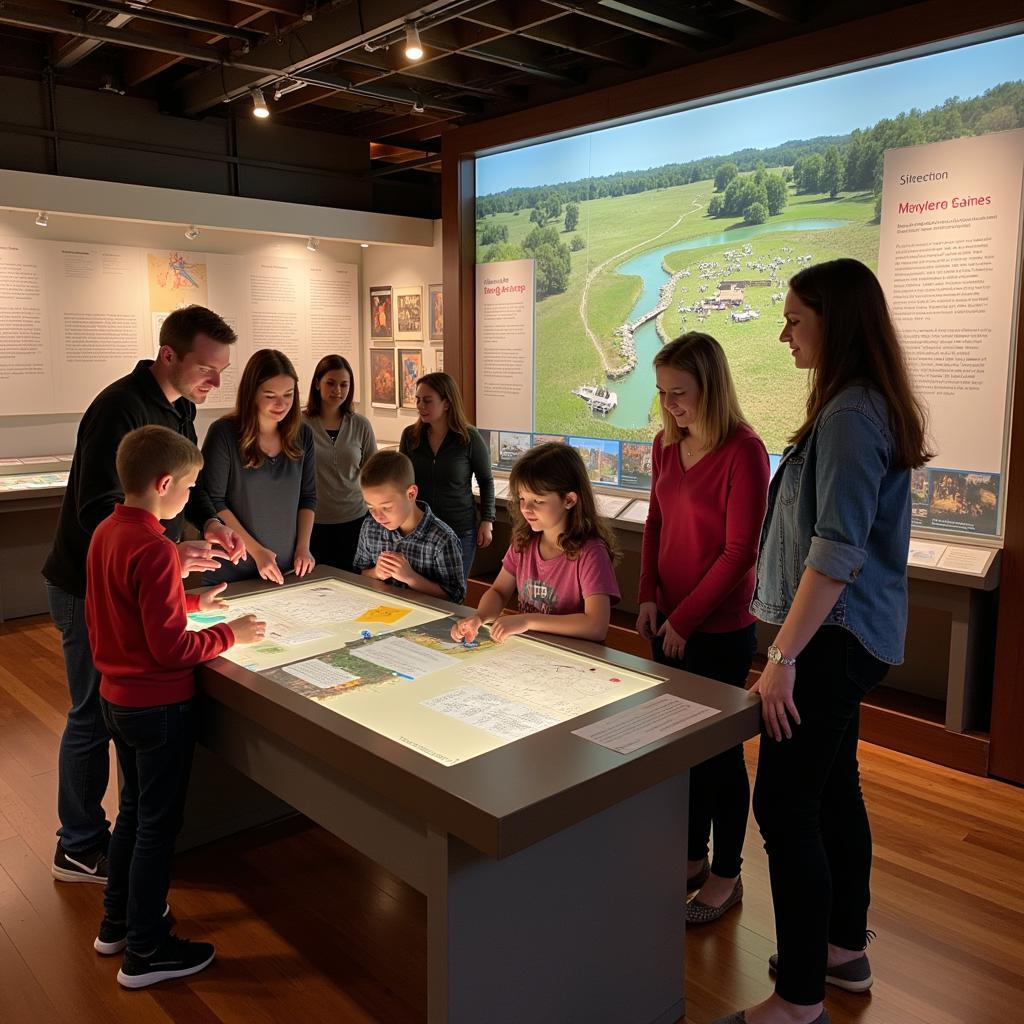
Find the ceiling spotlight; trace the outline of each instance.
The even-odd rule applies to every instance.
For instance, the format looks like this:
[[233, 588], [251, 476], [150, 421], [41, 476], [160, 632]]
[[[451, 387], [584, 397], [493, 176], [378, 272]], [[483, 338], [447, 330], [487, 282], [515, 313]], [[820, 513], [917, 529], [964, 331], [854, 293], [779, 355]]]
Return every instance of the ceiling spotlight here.
[[408, 23], [406, 26], [406, 40], [404, 53], [407, 59], [415, 61], [422, 59], [424, 52], [421, 43], [418, 29], [414, 23]]
[[369, 243], [363, 242], [359, 244], [363, 249], [369, 248]]
[[257, 87], [254, 87], [249, 90], [253, 101], [253, 115], [258, 118], [264, 119], [269, 118], [270, 114], [261, 88]]
[[195, 225], [190, 225], [188, 229], [184, 233], [186, 238], [191, 241], [199, 237], [200, 233], [200, 229]]
[[40, 227], [45, 228], [48, 226], [48, 214], [44, 211], [40, 211], [35, 220], [35, 224]]
[[307, 250], [314, 253], [318, 251], [320, 247], [320, 240], [314, 237], [309, 237], [306, 246]]
[[420, 98], [418, 97], [414, 99], [411, 109], [413, 113], [419, 114], [424, 113], [425, 108]]

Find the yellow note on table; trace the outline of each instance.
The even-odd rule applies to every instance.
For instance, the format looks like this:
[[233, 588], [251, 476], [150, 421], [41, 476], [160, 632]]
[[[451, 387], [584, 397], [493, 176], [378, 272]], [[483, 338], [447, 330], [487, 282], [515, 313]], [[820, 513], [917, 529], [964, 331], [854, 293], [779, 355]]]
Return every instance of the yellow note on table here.
[[380, 605], [364, 612], [355, 621], [359, 622], [392, 624], [409, 613], [409, 609], [384, 605]]

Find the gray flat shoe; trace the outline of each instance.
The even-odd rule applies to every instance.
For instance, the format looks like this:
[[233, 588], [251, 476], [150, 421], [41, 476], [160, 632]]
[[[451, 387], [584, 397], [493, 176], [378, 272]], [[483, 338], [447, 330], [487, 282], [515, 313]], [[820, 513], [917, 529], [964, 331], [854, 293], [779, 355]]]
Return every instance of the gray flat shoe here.
[[[867, 954], [841, 965], [827, 968], [825, 978], [826, 984], [851, 992], [858, 993], [866, 992], [872, 987], [873, 979]], [[769, 958], [769, 969], [772, 974], [777, 973], [778, 967], [778, 954], [772, 954]]]
[[737, 878], [733, 891], [721, 906], [713, 906], [702, 902], [696, 898], [690, 900], [686, 906], [686, 925], [695, 925], [708, 924], [718, 920], [729, 910], [741, 902], [743, 895], [742, 878]]

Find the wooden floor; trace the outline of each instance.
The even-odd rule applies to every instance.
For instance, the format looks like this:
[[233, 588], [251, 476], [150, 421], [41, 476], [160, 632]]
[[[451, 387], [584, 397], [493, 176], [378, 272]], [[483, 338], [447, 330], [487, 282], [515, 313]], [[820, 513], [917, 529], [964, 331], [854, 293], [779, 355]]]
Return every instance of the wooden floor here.
[[[100, 886], [55, 884], [48, 873], [54, 847], [56, 752], [67, 700], [57, 635], [45, 618], [0, 626], [0, 1023], [11, 1024], [161, 1023], [409, 1024], [425, 1019], [425, 905], [422, 897], [301, 817], [178, 857], [170, 900], [182, 935], [216, 942], [218, 962], [195, 979], [128, 994], [114, 982], [119, 958], [102, 959], [90, 948], [102, 906]], [[834, 1024], [1012, 1024], [1024, 1020], [1024, 790], [964, 775], [867, 745], [861, 748], [864, 787], [875, 831], [874, 900], [870, 924], [879, 934], [870, 951], [876, 982], [870, 996], [828, 993]], [[687, 936], [687, 1023], [701, 1024], [765, 996], [771, 986], [764, 962], [774, 946], [765, 857], [752, 826], [746, 848], [745, 903], [720, 923]]]

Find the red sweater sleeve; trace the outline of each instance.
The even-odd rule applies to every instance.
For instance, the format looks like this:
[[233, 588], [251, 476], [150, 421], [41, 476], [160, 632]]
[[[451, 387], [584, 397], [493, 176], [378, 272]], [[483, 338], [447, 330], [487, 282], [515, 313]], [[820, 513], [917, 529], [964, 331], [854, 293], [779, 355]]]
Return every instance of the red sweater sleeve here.
[[652, 480], [649, 503], [649, 510], [642, 537], [641, 559], [638, 603], [655, 602], [658, 583], [658, 561], [661, 538], [662, 514], [657, 494], [657, 484], [663, 456], [665, 450], [662, 446], [662, 434], [659, 432], [654, 439], [652, 450]]
[[181, 568], [176, 549], [171, 544], [152, 545], [151, 558], [137, 561], [133, 567], [133, 581], [138, 597], [142, 622], [146, 624], [148, 646], [156, 663], [168, 669], [192, 667], [215, 658], [232, 646], [235, 638], [226, 623], [198, 631], [187, 630], [186, 597], [181, 580]]
[[759, 438], [751, 438], [738, 446], [730, 466], [726, 510], [726, 537], [723, 549], [701, 581], [667, 618], [678, 634], [686, 639], [708, 617], [739, 584], [756, 563], [761, 529], [766, 509], [769, 478], [769, 465], [766, 451]]

